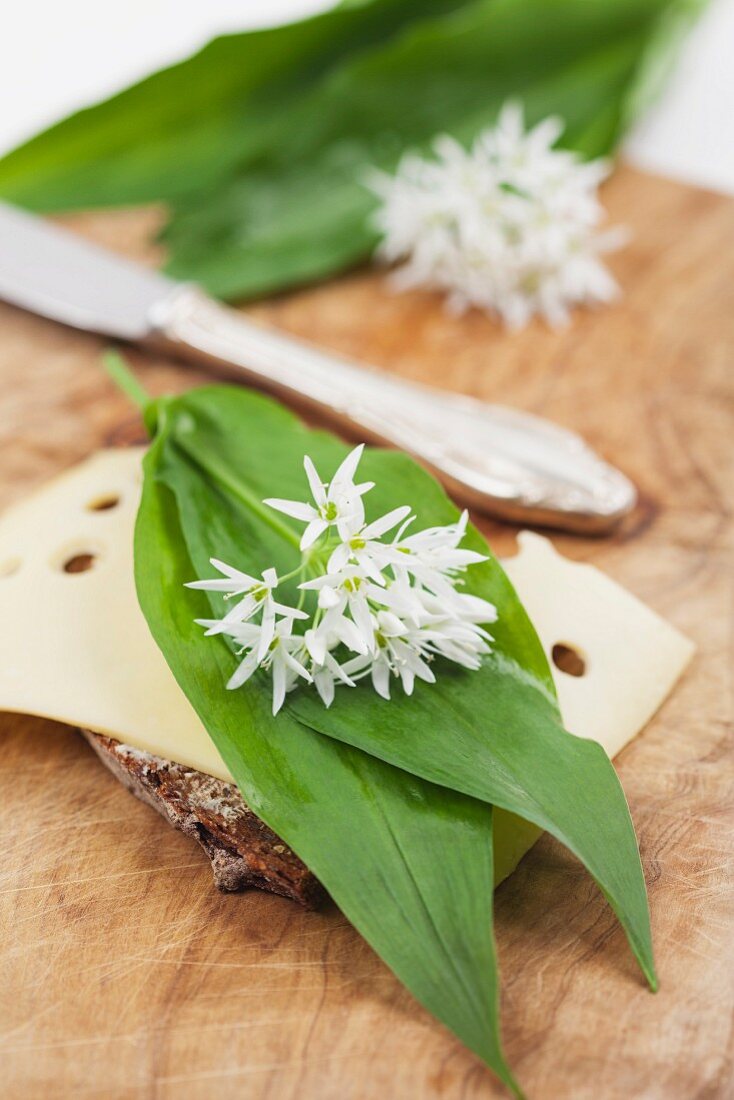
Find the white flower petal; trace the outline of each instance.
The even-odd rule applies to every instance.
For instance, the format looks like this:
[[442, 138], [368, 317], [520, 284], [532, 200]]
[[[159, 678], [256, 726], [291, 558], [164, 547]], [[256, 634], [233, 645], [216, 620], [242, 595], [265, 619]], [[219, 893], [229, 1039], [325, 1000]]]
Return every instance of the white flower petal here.
[[303, 551], [311, 547], [319, 537], [329, 526], [328, 522], [322, 518], [318, 517], [309, 522], [304, 532], [300, 542], [300, 549]]
[[407, 631], [405, 624], [394, 614], [388, 611], [380, 611], [378, 615], [378, 623], [380, 631], [387, 637], [393, 636], [398, 637], [406, 633]]
[[259, 666], [257, 655], [254, 651], [250, 651], [240, 664], [234, 673], [230, 678], [226, 685], [228, 690], [233, 690], [239, 687], [247, 681]]
[[307, 612], [297, 608], [286, 605], [273, 601], [272, 606], [276, 613], [281, 615], [286, 618], [302, 620], [306, 620], [310, 618]]
[[373, 649], [375, 645], [374, 634], [374, 630], [370, 613], [366, 600], [362, 597], [358, 596], [349, 596], [348, 601], [349, 609], [355, 624], [364, 643], [369, 649]]
[[315, 590], [319, 590], [327, 586], [332, 587], [339, 584], [339, 578], [327, 575], [323, 575], [304, 582], [301, 582], [298, 587], [308, 591]]
[[400, 542], [406, 529], [415, 521], [416, 517], [415, 515], [409, 515], [408, 517], [399, 529], [394, 539], [394, 544], [398, 545]]
[[322, 701], [328, 709], [331, 705], [335, 696], [335, 684], [333, 675], [326, 669], [322, 668], [314, 673], [313, 681], [317, 691]]
[[463, 593], [458, 596], [460, 613], [468, 615], [478, 623], [491, 623], [497, 621], [497, 610], [495, 606], [489, 602], [473, 595]]
[[386, 663], [382, 662], [378, 662], [372, 666], [371, 675], [372, 683], [375, 690], [380, 696], [389, 701], [390, 699], [390, 672]]
[[195, 623], [206, 628], [205, 632], [205, 636], [211, 636], [222, 633], [227, 632], [226, 627], [222, 620], [216, 619], [211, 620], [203, 619], [195, 619]]
[[357, 679], [361, 677], [371, 670], [373, 664], [373, 660], [370, 654], [360, 654], [346, 661], [342, 667], [343, 671], [350, 677]]
[[326, 635], [323, 630], [317, 629], [306, 630], [304, 638], [306, 647], [309, 653], [317, 665], [321, 665], [325, 662], [327, 650]]
[[325, 506], [327, 502], [326, 488], [319, 476], [312, 461], [309, 456], [304, 456], [304, 467], [313, 498], [320, 509]]
[[315, 508], [307, 503], [276, 498], [268, 498], [263, 501], [263, 503], [274, 509], [301, 521], [308, 522], [318, 517], [318, 513]]
[[343, 666], [338, 663], [332, 655], [327, 653], [325, 663], [328, 670], [343, 683], [351, 687], [355, 686], [353, 681], [348, 674]]
[[330, 623], [330, 628], [338, 639], [351, 650], [356, 653], [363, 655], [370, 654], [372, 646], [367, 642], [354, 622], [344, 616], [339, 616]]
[[394, 509], [366, 526], [361, 532], [361, 537], [366, 541], [379, 538], [409, 516], [411, 512], [410, 506], [406, 505]]
[[348, 541], [361, 530], [364, 524], [365, 515], [363, 502], [360, 496], [345, 498], [340, 498], [336, 523], [339, 536], [343, 541]]
[[284, 703], [286, 691], [286, 667], [284, 662], [280, 660], [274, 660], [272, 666], [273, 695], [272, 712], [275, 717]]
[[211, 579], [209, 580], [200, 580], [189, 582], [185, 582], [185, 587], [192, 589], [228, 593], [237, 591], [237, 587], [233, 583], [231, 579]]
[[275, 617], [272, 607], [265, 607], [263, 614], [260, 637], [257, 651], [258, 661], [262, 661], [268, 652], [269, 647], [275, 636]]
[[436, 683], [436, 678], [432, 670], [428, 664], [417, 656], [412, 663], [412, 668], [416, 676], [427, 683]]
[[345, 602], [344, 598], [335, 588], [327, 587], [322, 587], [319, 593], [318, 602], [318, 606], [324, 610], [334, 609]]
[[302, 678], [308, 682], [312, 682], [312, 676], [304, 666], [295, 656], [284, 649], [282, 655], [285, 665]]
[[381, 565], [373, 558], [373, 549], [371, 546], [364, 549], [357, 549], [353, 551], [353, 556], [356, 562], [366, 576], [373, 580], [378, 585], [383, 586], [386, 584]]
[[364, 444], [360, 444], [352, 450], [342, 462], [336, 472], [331, 482], [331, 486], [341, 486], [353, 482], [357, 467], [364, 451]]
[[415, 675], [411, 667], [401, 666], [399, 673], [405, 694], [409, 696], [412, 695], [414, 687]]
[[330, 557], [327, 566], [327, 573], [332, 574], [340, 572], [348, 563], [350, 556], [350, 548], [348, 542], [342, 542], [335, 548]]
[[226, 626], [236, 622], [247, 621], [259, 609], [261, 602], [248, 595], [241, 600], [230, 609], [223, 618], [222, 623]]
[[210, 564], [221, 573], [232, 579], [243, 582], [250, 585], [258, 582], [256, 578], [231, 566], [219, 559], [212, 557], [210, 560]]

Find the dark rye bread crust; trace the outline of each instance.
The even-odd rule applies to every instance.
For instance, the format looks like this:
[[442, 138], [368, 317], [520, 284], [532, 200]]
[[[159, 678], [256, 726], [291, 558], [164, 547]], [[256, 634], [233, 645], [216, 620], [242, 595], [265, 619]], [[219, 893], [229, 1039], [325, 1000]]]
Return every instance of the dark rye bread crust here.
[[235, 785], [137, 749], [105, 736], [82, 729], [82, 734], [104, 764], [130, 792], [164, 816], [170, 824], [198, 842], [209, 857], [216, 886], [224, 892], [235, 892], [255, 887], [288, 897], [311, 909], [316, 908], [325, 896], [322, 887], [301, 860], [247, 807]]

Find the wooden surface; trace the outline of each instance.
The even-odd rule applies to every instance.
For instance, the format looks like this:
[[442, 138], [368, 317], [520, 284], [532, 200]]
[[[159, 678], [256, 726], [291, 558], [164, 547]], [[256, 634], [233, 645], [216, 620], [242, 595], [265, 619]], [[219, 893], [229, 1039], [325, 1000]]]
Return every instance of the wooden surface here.
[[[366, 274], [257, 308], [254, 313], [289, 330], [405, 375], [538, 412], [577, 429], [636, 479], [643, 504], [613, 539], [559, 538], [562, 552], [600, 565], [696, 640], [700, 653], [678, 690], [618, 763], [639, 835], [650, 894], [661, 992], [646, 993], [615, 920], [588, 878], [559, 845], [544, 839], [497, 894], [506, 1051], [531, 1100], [722, 1100], [734, 1096], [730, 1043], [734, 997], [734, 906], [731, 870], [734, 781], [731, 743], [733, 538], [734, 202], [623, 170], [606, 191], [612, 218], [631, 227], [634, 242], [613, 261], [626, 293], [620, 306], [581, 316], [562, 334], [539, 327], [511, 337], [480, 315], [450, 320], [430, 296], [392, 297], [378, 276]], [[47, 721], [3, 715], [0, 796], [4, 849], [0, 890], [0, 1060], [5, 1100], [31, 1097], [298, 1100], [481, 1098], [503, 1095], [488, 1072], [416, 1004], [334, 909], [311, 915], [285, 900], [263, 895], [221, 896], [212, 889], [210, 868], [198, 848], [125, 792], [100, 766], [81, 738]], [[9, 502], [98, 447], [140, 439], [140, 422], [98, 367], [99, 341], [0, 306], [0, 505]], [[153, 257], [143, 242], [160, 213], [149, 211], [70, 219], [74, 227], [133, 255]], [[200, 380], [192, 371], [136, 353], [142, 380], [155, 392], [185, 388]], [[485, 527], [499, 553], [512, 551], [513, 530], [489, 522]]]

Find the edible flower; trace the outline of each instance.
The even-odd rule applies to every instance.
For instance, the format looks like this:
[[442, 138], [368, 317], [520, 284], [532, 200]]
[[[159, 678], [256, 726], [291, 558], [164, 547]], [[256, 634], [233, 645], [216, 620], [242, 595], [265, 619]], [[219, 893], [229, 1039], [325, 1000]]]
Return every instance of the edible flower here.
[[[477, 670], [493, 639], [485, 627], [498, 617], [493, 603], [459, 590], [468, 567], [486, 560], [485, 556], [460, 545], [466, 536], [467, 512], [454, 523], [405, 535], [415, 518], [407, 504], [366, 523], [363, 499], [374, 483], [354, 480], [364, 447], [358, 446], [346, 457], [329, 483], [322, 481], [310, 457], [303, 458], [313, 503], [271, 498], [263, 503], [306, 524], [300, 543], [301, 563], [290, 573], [280, 578], [273, 567], [263, 570], [260, 580], [213, 557], [210, 562], [222, 576], [190, 582], [189, 587], [222, 594], [225, 600], [239, 598], [222, 617], [196, 620], [208, 634], [230, 637], [241, 661], [226, 685], [230, 690], [240, 687], [260, 669], [272, 677], [272, 711], [277, 715], [290, 691], [300, 683], [314, 686], [325, 706], [332, 705], [337, 686], [351, 687], [368, 676], [375, 691], [389, 701], [393, 682], [399, 681], [405, 694], [412, 694], [416, 680], [435, 683], [434, 661], [439, 657], [471, 670]], [[298, 577], [299, 604], [295, 607], [274, 596], [279, 586]], [[302, 634], [293, 630], [299, 621], [305, 627]], [[311, 611], [303, 609], [310, 599]]]
[[480, 134], [469, 150], [447, 135], [433, 141], [433, 158], [406, 152], [393, 175], [373, 170], [366, 182], [381, 201], [372, 219], [382, 237], [377, 257], [397, 267], [392, 280], [397, 289], [423, 287], [446, 293], [448, 307], [456, 313], [475, 307], [500, 317], [510, 329], [520, 329], [536, 314], [555, 327], [567, 322], [571, 306], [609, 302], [618, 295], [618, 286], [599, 257], [622, 244], [627, 235], [620, 231], [597, 232], [604, 213], [596, 191], [610, 171], [606, 161], [583, 162], [576, 153], [554, 147], [564, 127], [560, 119], [548, 118], [526, 131], [521, 105], [508, 102], [501, 111], [496, 126]]

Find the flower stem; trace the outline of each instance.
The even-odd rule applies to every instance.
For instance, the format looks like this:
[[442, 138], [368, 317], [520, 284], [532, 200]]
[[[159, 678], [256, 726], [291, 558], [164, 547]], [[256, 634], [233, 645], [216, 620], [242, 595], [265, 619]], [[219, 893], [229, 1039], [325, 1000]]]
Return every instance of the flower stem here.
[[226, 467], [221, 465], [210, 453], [204, 456], [186, 446], [184, 439], [178, 438], [176, 443], [193, 461], [201, 466], [207, 473], [249, 508], [270, 527], [293, 546], [300, 550], [300, 538], [294, 530], [281, 520], [251, 491], [233, 477]]
[[124, 359], [117, 351], [110, 349], [103, 354], [103, 363], [108, 374], [117, 387], [143, 412], [150, 402], [151, 397], [139, 382], [128, 366]]

